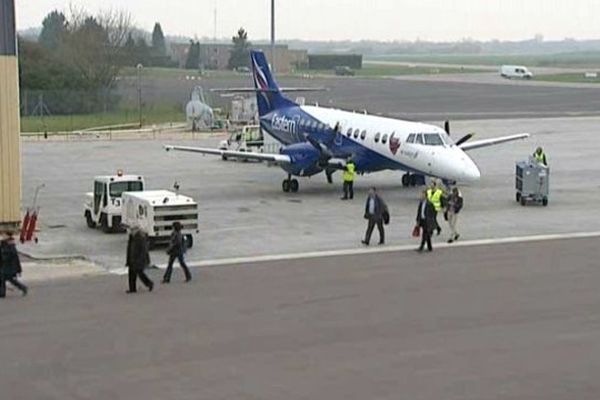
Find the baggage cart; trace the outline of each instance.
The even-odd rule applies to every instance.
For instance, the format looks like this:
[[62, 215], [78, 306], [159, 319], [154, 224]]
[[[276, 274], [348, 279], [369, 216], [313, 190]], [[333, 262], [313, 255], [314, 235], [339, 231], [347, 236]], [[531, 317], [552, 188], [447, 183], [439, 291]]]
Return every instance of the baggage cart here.
[[516, 163], [516, 175], [515, 179], [516, 197], [516, 201], [523, 206], [529, 203], [536, 203], [544, 206], [548, 206], [549, 186], [549, 168], [539, 163], [531, 156], [527, 161], [521, 161]]

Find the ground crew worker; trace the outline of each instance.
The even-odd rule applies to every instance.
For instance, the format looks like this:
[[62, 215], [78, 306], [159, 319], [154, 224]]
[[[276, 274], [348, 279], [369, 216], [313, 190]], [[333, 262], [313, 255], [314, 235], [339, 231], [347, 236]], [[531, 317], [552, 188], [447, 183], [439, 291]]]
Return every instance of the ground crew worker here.
[[542, 147], [538, 147], [534, 153], [533, 154], [534, 159], [540, 164], [541, 164], [547, 167], [548, 165], [545, 153], [543, 151]]
[[444, 192], [440, 186], [434, 178], [431, 182], [430, 189], [427, 190], [427, 198], [432, 204], [434, 208], [435, 214], [435, 223], [434, 230], [436, 230], [439, 236], [441, 232], [441, 228], [437, 220], [437, 216], [439, 212], [443, 206], [442, 202], [444, 201]]
[[353, 184], [355, 175], [356, 167], [355, 163], [350, 159], [346, 164], [343, 175], [343, 188], [344, 194], [341, 200], [353, 199], [354, 192], [353, 191]]

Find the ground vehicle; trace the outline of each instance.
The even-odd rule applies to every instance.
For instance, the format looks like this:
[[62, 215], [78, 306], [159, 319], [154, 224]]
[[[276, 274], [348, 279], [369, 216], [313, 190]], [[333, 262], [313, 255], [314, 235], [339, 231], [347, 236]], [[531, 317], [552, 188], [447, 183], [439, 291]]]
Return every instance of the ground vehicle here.
[[105, 233], [122, 231], [121, 220], [122, 193], [129, 192], [143, 191], [145, 186], [143, 177], [138, 175], [124, 175], [120, 170], [117, 175], [107, 176], [96, 176], [94, 179], [94, 191], [86, 194], [86, 201], [84, 207], [84, 215], [88, 227], [93, 228], [100, 226]]
[[[235, 131], [231, 133], [229, 138], [220, 142], [218, 149], [221, 150], [229, 150], [243, 152], [261, 152], [264, 144], [264, 138], [259, 125], [245, 125], [241, 131]], [[227, 160], [228, 156], [222, 156], [222, 160]], [[239, 159], [245, 159], [240, 157], [239, 157]]]
[[500, 72], [501, 76], [508, 79], [516, 78], [527, 79], [531, 79], [533, 76], [532, 72], [531, 72], [524, 66], [505, 65], [501, 67]]
[[168, 242], [172, 229], [173, 222], [177, 221], [181, 223], [183, 227], [182, 232], [189, 248], [193, 246], [193, 238], [192, 234], [198, 231], [198, 209], [197, 204], [192, 198], [165, 190], [151, 190], [153, 191], [129, 192], [123, 194], [122, 220], [124, 226], [138, 226], [148, 233], [151, 246], [160, 243]]
[[335, 75], [340, 76], [353, 76], [355, 75], [355, 71], [353, 70], [348, 66], [336, 66], [335, 68], [334, 66], [334, 71]]

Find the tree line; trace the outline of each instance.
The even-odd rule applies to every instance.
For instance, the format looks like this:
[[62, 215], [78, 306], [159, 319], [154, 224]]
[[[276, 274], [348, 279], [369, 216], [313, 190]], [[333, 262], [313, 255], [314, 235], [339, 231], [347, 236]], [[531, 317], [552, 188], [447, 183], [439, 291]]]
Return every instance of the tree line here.
[[53, 11], [44, 18], [37, 42], [19, 38], [19, 56], [21, 99], [24, 114], [31, 114], [43, 102], [46, 110], [54, 114], [85, 113], [112, 110], [118, 105], [118, 99], [114, 91], [119, 74], [124, 67], [140, 64], [147, 66], [172, 66], [167, 52], [164, 34], [159, 23], [155, 25], [152, 35], [152, 42], [149, 46], [143, 37], [134, 38], [133, 28], [129, 14], [118, 11], [105, 12], [97, 15], [91, 15], [83, 11], [72, 10], [68, 18], [63, 12]]
[[[72, 9], [68, 15], [55, 9], [44, 18], [37, 42], [19, 37], [19, 63], [22, 113], [26, 115], [47, 113], [56, 114], [73, 114], [112, 111], [120, 104], [115, 89], [119, 75], [124, 67], [134, 67], [141, 63], [144, 67], [174, 67], [178, 65], [170, 59], [164, 34], [160, 23], [155, 24], [149, 44], [143, 34], [134, 28], [128, 13], [119, 11], [111, 11], [93, 15], [81, 10]], [[232, 69], [249, 65], [249, 44], [247, 32], [241, 27], [232, 40], [233, 45], [228, 67]], [[184, 68], [197, 69], [202, 66], [200, 42], [191, 40]]]

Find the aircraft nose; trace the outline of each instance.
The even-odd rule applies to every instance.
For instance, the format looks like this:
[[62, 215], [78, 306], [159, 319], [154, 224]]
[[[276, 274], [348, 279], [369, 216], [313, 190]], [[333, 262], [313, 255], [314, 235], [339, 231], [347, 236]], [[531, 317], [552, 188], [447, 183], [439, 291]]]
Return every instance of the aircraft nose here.
[[481, 176], [480, 172], [477, 166], [469, 157], [465, 155], [463, 159], [462, 159], [461, 180], [468, 183], [475, 182], [479, 180]]

